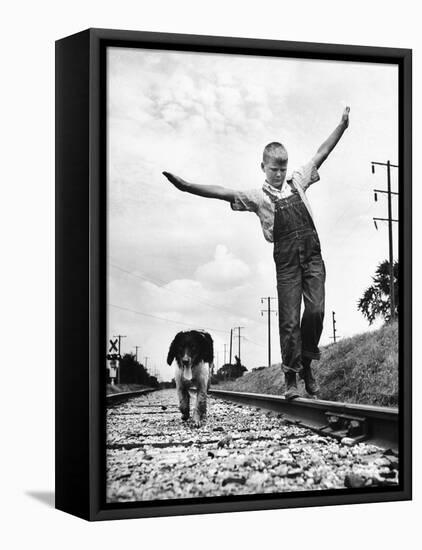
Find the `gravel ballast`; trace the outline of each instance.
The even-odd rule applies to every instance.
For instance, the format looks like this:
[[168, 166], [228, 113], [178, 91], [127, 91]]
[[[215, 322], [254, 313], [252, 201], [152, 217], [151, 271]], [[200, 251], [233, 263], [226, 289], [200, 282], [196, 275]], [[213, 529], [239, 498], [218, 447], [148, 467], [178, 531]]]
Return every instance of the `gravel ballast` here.
[[195, 429], [189, 422], [182, 422], [175, 390], [164, 390], [134, 398], [107, 408], [107, 502], [127, 502], [249, 494], [276, 493], [365, 487], [370, 488], [398, 484], [398, 459], [394, 452], [363, 443], [352, 446], [344, 445], [329, 437], [321, 436], [306, 428], [286, 422], [281, 414], [227, 402], [208, 396], [208, 419], [204, 426]]

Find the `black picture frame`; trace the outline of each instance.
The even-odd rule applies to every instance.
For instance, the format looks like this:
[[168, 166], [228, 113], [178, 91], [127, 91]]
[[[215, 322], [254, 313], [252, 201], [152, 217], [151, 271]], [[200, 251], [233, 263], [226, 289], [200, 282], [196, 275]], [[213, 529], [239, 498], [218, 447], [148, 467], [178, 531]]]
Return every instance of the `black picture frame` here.
[[[175, 34], [98, 29], [90, 29], [56, 41], [56, 508], [88, 520], [99, 520], [178, 515], [404, 500], [412, 499], [411, 434], [412, 430], [411, 401], [411, 277], [412, 79], [412, 50], [406, 49]], [[106, 76], [105, 53], [108, 46], [252, 55], [397, 64], [399, 72], [399, 219], [400, 275], [399, 374], [400, 485], [396, 488], [369, 492], [363, 489], [355, 489], [276, 495], [261, 495], [123, 504], [106, 504], [104, 492], [105, 468], [105, 394], [104, 343], [106, 335], [106, 255], [105, 88]]]

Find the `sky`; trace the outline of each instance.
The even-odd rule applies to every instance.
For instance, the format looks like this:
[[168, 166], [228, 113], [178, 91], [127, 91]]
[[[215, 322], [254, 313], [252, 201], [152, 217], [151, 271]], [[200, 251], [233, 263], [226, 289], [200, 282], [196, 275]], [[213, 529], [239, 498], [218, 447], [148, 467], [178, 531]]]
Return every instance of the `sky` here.
[[[138, 358], [162, 380], [171, 380], [174, 371], [165, 363], [169, 346], [177, 331], [203, 328], [213, 336], [217, 366], [228, 360], [230, 329], [241, 325], [241, 358], [248, 370], [268, 363], [268, 324], [261, 297], [276, 297], [276, 282], [271, 243], [265, 241], [256, 214], [248, 212], [233, 212], [228, 202], [194, 196], [177, 190], [161, 175], [164, 169], [192, 182], [241, 189], [260, 188], [265, 178], [260, 166], [264, 146], [271, 141], [282, 141], [289, 153], [288, 172], [308, 161], [338, 124], [345, 105], [350, 105], [350, 127], [319, 171], [321, 180], [309, 188], [307, 195], [313, 210], [327, 272], [325, 325], [320, 345], [332, 344], [332, 311], [335, 311], [337, 335], [340, 339], [378, 328], [379, 322], [371, 326], [357, 309], [357, 302], [370, 284], [377, 265], [388, 257], [388, 227], [383, 221], [374, 226], [373, 217], [387, 218], [386, 194], [379, 194], [375, 203], [373, 189], [387, 189], [386, 169], [378, 166], [372, 175], [370, 161], [398, 163], [398, 71], [394, 65], [118, 48], [108, 48], [107, 117], [108, 337], [122, 333], [122, 353], [134, 352], [139, 345]], [[280, 362], [277, 317], [271, 313], [272, 362]], [[397, 227], [394, 227], [394, 257], [398, 260]], [[392, 191], [397, 191], [397, 174], [392, 170]], [[393, 197], [393, 218], [398, 218], [397, 199]], [[238, 338], [232, 343], [237, 354]]]

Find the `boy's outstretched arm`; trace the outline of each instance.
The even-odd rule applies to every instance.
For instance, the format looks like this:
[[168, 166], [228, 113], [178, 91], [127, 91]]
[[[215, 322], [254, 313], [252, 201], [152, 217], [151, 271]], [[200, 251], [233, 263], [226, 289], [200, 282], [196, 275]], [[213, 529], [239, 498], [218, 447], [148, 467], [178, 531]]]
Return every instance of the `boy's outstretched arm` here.
[[335, 129], [319, 148], [312, 160], [316, 167], [319, 168], [334, 148], [342, 136], [349, 124], [349, 117], [350, 107], [346, 107], [342, 115], [341, 121]]
[[175, 187], [182, 191], [208, 198], [212, 198], [224, 200], [232, 203], [235, 199], [235, 190], [230, 189], [214, 185], [201, 185], [188, 182], [179, 177], [165, 171], [164, 170], [163, 174]]

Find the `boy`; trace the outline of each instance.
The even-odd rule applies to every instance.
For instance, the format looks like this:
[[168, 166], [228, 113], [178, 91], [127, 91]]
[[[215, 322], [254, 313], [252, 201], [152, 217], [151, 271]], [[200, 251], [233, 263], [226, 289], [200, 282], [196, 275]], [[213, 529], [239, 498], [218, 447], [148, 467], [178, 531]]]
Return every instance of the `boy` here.
[[[339, 124], [319, 148], [311, 161], [292, 173], [291, 177], [286, 180], [288, 157], [286, 148], [276, 141], [265, 146], [261, 166], [266, 178], [262, 188], [245, 191], [238, 191], [218, 186], [193, 184], [167, 172], [162, 173], [177, 189], [201, 196], [229, 201], [233, 210], [255, 212], [260, 220], [265, 239], [275, 244], [273, 255], [276, 267], [279, 317], [279, 329], [282, 363], [286, 384], [286, 399], [292, 399], [299, 396], [297, 388], [297, 373], [304, 379], [306, 391], [313, 397], [319, 390], [311, 368], [311, 361], [321, 358], [318, 346], [323, 326], [325, 291], [325, 266], [322, 258], [320, 245], [311, 210], [304, 191], [319, 179], [318, 170], [340, 139], [349, 124], [349, 107], [345, 107]], [[300, 320], [300, 312], [302, 297], [304, 302], [304, 313]]]

